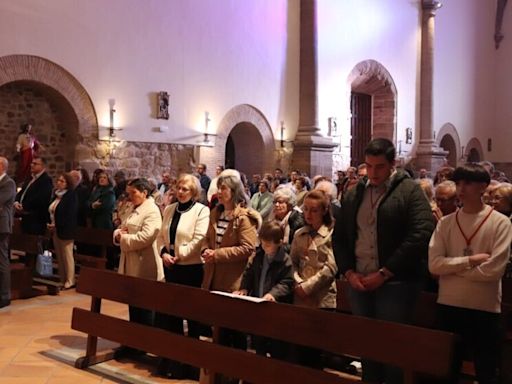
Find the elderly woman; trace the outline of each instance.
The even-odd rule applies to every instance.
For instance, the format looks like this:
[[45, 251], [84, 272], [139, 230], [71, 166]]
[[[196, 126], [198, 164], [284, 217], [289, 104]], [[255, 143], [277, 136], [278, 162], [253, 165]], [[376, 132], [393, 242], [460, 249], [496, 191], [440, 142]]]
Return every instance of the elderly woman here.
[[[306, 225], [296, 232], [291, 248], [290, 255], [293, 263], [295, 284], [294, 293], [294, 303], [303, 306], [328, 310], [336, 310], [336, 288], [335, 277], [337, 273], [337, 268], [332, 247], [332, 237], [334, 221], [330, 212], [330, 198], [320, 190], [313, 190], [306, 195], [303, 208]], [[300, 347], [298, 353], [299, 363], [317, 368], [321, 366], [320, 352], [308, 348]]]
[[[199, 181], [194, 175], [184, 174], [177, 180], [177, 202], [170, 205], [164, 211], [162, 226], [157, 241], [163, 263], [166, 282], [180, 284], [195, 287], [200, 287], [203, 279], [203, 264], [201, 258], [201, 250], [208, 228], [210, 212], [209, 208], [199, 202], [201, 187]], [[158, 369], [159, 374], [172, 379], [198, 379], [199, 370], [172, 360], [162, 359], [159, 364]], [[184, 334], [183, 319], [157, 313], [156, 324], [160, 327], [176, 333]], [[192, 321], [188, 321], [188, 336], [199, 338], [200, 334], [198, 324]]]
[[296, 196], [292, 189], [283, 186], [274, 192], [273, 199], [274, 204], [271, 219], [276, 220], [280, 225], [284, 232], [283, 243], [286, 252], [289, 253], [291, 244], [293, 240], [296, 231], [305, 224], [302, 212], [296, 205]]
[[[126, 275], [159, 281], [163, 281], [164, 277], [162, 261], [157, 248], [156, 239], [159, 233], [162, 223], [160, 212], [153, 199], [149, 198], [150, 186], [147, 180], [143, 178], [138, 178], [127, 182], [127, 192], [134, 207], [132, 212], [114, 233], [114, 243], [120, 246], [121, 254], [118, 272]], [[129, 311], [131, 321], [147, 325], [153, 325], [153, 313], [148, 310], [130, 306]]]
[[75, 286], [75, 268], [73, 251], [75, 231], [77, 226], [77, 216], [78, 206], [76, 194], [74, 190], [75, 184], [75, 180], [71, 174], [67, 173], [61, 175], [57, 178], [53, 201], [49, 204], [50, 222], [47, 226], [53, 233], [53, 242], [58, 262], [58, 266], [60, 281], [64, 289], [68, 289]]
[[508, 183], [502, 183], [495, 189], [491, 203], [495, 210], [507, 216], [512, 219], [512, 184]]
[[[225, 170], [218, 177], [218, 190], [219, 204], [211, 212], [206, 241], [206, 247], [202, 252], [202, 256], [205, 263], [204, 268], [204, 276], [202, 287], [206, 289], [233, 292], [239, 290], [242, 276], [249, 258], [254, 254], [257, 238], [258, 212], [245, 208], [248, 202], [248, 198], [244, 191], [244, 187], [237, 171], [233, 170]], [[225, 329], [220, 336], [220, 343], [245, 349], [245, 336]]]

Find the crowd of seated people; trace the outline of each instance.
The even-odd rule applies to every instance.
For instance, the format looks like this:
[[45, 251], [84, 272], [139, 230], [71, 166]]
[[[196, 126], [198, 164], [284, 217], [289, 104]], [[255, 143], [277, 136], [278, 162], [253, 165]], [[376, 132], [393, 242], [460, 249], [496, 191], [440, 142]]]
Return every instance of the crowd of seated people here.
[[[334, 179], [327, 175], [310, 176], [299, 170], [293, 170], [287, 175], [278, 167], [271, 173], [252, 175], [250, 183], [242, 172], [217, 166], [213, 181], [207, 174], [207, 164], [199, 164], [195, 172], [176, 177], [169, 171], [163, 172], [159, 183], [153, 178], [127, 178], [124, 171], [115, 172], [113, 180], [107, 170], [96, 169], [91, 180], [85, 169], [79, 169], [57, 176], [55, 187], [46, 172], [44, 158], [35, 157], [31, 166], [33, 178], [19, 190], [14, 206], [25, 233], [42, 234], [50, 228], [58, 260], [60, 277], [64, 290], [74, 286], [73, 233], [78, 225], [112, 230], [115, 244], [119, 244], [120, 260], [108, 265], [123, 274], [195, 287], [261, 297], [268, 301], [284, 302], [327, 310], [336, 309], [336, 278], [346, 278], [359, 299], [352, 306], [356, 309], [366, 292], [377, 295], [387, 289], [390, 297], [402, 297], [393, 284], [414, 282], [417, 287], [428, 274], [426, 261], [429, 242], [436, 223], [445, 223], [462, 208], [460, 185], [469, 177], [458, 169], [444, 167], [431, 174], [421, 169], [417, 178], [395, 165], [388, 148], [383, 152], [370, 148], [365, 163], [337, 173]], [[323, 368], [322, 353], [297, 346], [284, 345], [272, 340], [255, 338], [252, 345], [258, 353], [267, 354], [317, 368]], [[488, 172], [490, 181], [482, 191], [482, 201], [512, 220], [512, 185], [488, 163], [481, 165]], [[174, 332], [197, 338], [205, 328], [191, 320], [184, 329], [182, 319], [129, 307], [130, 321], [153, 325]], [[176, 379], [198, 378], [198, 369], [161, 358], [157, 371], [160, 376]], [[247, 336], [232, 330], [223, 330], [219, 342], [237, 348], [248, 349]], [[377, 382], [401, 382], [395, 371], [392, 376], [372, 377]], [[393, 234], [383, 239], [378, 235], [384, 231], [400, 231], [399, 237]], [[467, 264], [478, 268], [486, 262], [483, 258]], [[422, 250], [413, 256], [409, 242], [416, 242], [415, 249]], [[399, 226], [417, 227], [417, 232], [408, 232]], [[445, 273], [444, 269], [435, 264], [434, 271]], [[383, 222], [392, 223], [387, 229], [379, 226]], [[126, 349], [125, 353], [145, 353]], [[505, 273], [500, 267], [495, 276]], [[366, 361], [363, 370], [372, 366]]]

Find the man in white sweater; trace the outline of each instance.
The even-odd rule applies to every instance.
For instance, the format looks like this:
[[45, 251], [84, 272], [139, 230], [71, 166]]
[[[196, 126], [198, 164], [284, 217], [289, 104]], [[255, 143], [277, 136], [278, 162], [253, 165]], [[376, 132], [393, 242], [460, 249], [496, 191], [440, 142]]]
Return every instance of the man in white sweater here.
[[[510, 247], [512, 239], [512, 227], [509, 219], [483, 203], [482, 196], [491, 178], [482, 166], [475, 164], [468, 164], [455, 170], [453, 178], [456, 184], [458, 198], [464, 207], [440, 220], [431, 239], [429, 249], [429, 268], [431, 273], [439, 276], [439, 294], [438, 298], [440, 323], [443, 329], [461, 335], [464, 347], [470, 347], [473, 351], [477, 379], [480, 384], [498, 383], [498, 367], [501, 338], [500, 323], [501, 301], [501, 279], [510, 256]], [[458, 374], [462, 360], [459, 352], [454, 369], [454, 377]]]

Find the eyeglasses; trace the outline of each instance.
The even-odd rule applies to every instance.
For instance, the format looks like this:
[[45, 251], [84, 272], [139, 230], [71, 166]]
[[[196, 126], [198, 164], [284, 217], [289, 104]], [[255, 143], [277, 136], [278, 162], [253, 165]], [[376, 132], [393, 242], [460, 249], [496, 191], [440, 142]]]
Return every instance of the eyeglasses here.
[[31, 165], [44, 165], [40, 162], [33, 161], [32, 163], [31, 161]]

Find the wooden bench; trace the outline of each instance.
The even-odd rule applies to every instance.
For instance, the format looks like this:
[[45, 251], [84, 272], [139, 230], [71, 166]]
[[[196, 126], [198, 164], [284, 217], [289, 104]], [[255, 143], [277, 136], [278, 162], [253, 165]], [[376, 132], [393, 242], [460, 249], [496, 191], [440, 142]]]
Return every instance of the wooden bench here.
[[265, 357], [217, 344], [190, 338], [155, 328], [134, 323], [100, 313], [102, 299], [118, 302], [194, 320], [214, 326], [214, 336], [219, 328], [233, 329], [248, 334], [254, 334], [320, 349], [334, 354], [358, 356], [399, 367], [404, 370], [405, 383], [414, 383], [420, 374], [424, 374], [442, 377], [448, 375], [451, 367], [455, 342], [454, 334], [427, 329], [290, 305], [270, 303], [255, 303], [214, 294], [204, 290], [172, 284], [134, 278], [107, 271], [83, 268], [77, 288], [78, 292], [92, 296], [90, 310], [73, 308], [72, 328], [88, 335], [86, 355], [77, 360], [75, 367], [84, 368], [113, 358], [113, 352], [97, 354], [97, 341], [99, 337], [158, 355], [208, 369], [211, 378], [218, 372], [254, 383], [350, 383], [358, 380]]
[[[114, 247], [113, 242], [113, 230], [85, 227], [78, 227], [76, 233], [75, 240], [75, 244], [79, 246], [79, 252], [75, 253], [75, 260], [79, 266], [90, 267], [102, 269], [106, 269], [107, 255], [108, 249]], [[95, 250], [85, 254], [86, 249], [80, 249], [80, 246], [85, 246], [92, 246]]]

